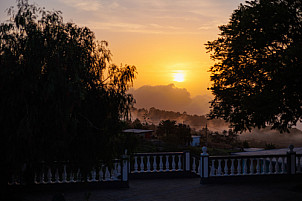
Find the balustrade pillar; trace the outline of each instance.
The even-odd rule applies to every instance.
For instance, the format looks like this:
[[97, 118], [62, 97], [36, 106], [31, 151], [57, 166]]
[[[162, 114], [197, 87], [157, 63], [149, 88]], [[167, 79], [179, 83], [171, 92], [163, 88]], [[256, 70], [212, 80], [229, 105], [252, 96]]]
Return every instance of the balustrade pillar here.
[[129, 176], [128, 178], [129, 170], [128, 172], [129, 164], [128, 166], [129, 160], [129, 156], [127, 155], [127, 151], [124, 152], [126, 153], [122, 156], [121, 167], [121, 178], [123, 179], [120, 179], [124, 182], [127, 182], [128, 184], [128, 180]]
[[200, 170], [201, 182], [199, 183], [207, 183], [207, 182], [209, 175], [209, 163], [208, 165], [209, 156], [207, 152], [207, 147], [203, 146], [202, 148], [202, 152], [200, 156]]
[[184, 153], [185, 159], [185, 164], [184, 162], [185, 165], [185, 169], [184, 167], [185, 171], [190, 171], [190, 152], [189, 151], [185, 151], [185, 155]]
[[290, 174], [295, 174], [296, 172], [296, 152], [294, 152], [294, 146], [292, 145], [289, 146], [289, 151], [287, 153], [287, 173]]

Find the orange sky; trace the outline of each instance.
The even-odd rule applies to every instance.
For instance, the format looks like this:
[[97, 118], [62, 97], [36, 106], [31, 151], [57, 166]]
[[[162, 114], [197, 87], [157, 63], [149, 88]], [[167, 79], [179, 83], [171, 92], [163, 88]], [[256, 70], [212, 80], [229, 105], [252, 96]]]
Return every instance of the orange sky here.
[[[43, 6], [48, 10], [62, 10], [65, 22], [71, 21], [81, 26], [87, 26], [95, 32], [98, 40], [107, 40], [113, 55], [113, 63], [119, 64], [121, 63], [135, 65], [138, 71], [138, 76], [134, 83], [134, 88], [138, 88], [144, 85], [168, 85], [172, 83], [178, 88], [186, 88], [192, 97], [199, 95], [210, 94], [207, 89], [210, 85], [208, 69], [213, 64], [205, 50], [204, 45], [208, 40], [216, 39], [219, 32], [217, 26], [227, 23], [232, 11], [237, 8], [240, 2], [245, 2], [242, 0], [84, 0], [29, 0], [30, 3], [36, 2], [39, 6]], [[15, 0], [0, 1], [0, 18], [2, 23], [6, 18], [5, 9], [12, 5], [15, 5]], [[183, 82], [174, 81], [174, 73], [182, 73], [184, 78]]]

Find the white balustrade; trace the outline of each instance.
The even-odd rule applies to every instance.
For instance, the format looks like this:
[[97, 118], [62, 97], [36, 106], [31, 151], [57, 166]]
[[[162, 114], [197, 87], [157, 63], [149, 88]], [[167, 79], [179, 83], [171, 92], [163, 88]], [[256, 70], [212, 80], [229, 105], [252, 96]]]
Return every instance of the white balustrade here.
[[105, 174], [105, 181], [109, 181], [110, 179], [110, 173], [108, 169], [108, 167], [106, 167]]
[[150, 160], [150, 156], [147, 156], [147, 172], [151, 172], [151, 167]]
[[301, 173], [301, 158], [302, 156], [298, 156], [296, 157], [297, 159], [297, 171], [295, 172], [300, 173]]
[[74, 173], [72, 172], [70, 172], [70, 181], [68, 182], [74, 183], [75, 182], [74, 177]]
[[67, 183], [67, 179], [66, 181], [67, 178], [66, 165], [64, 165], [62, 176], [62, 183]]
[[[58, 169], [57, 167], [55, 174], [55, 183], [60, 183], [59, 178], [59, 174]], [[44, 174], [43, 175], [44, 177]], [[44, 179], [43, 178], [43, 180], [44, 180]]]
[[181, 168], [181, 155], [178, 155], [178, 171], [179, 171], [183, 170]]
[[235, 175], [234, 172], [235, 172], [234, 161], [236, 159], [231, 159], [231, 172], [230, 176], [234, 176]]
[[102, 165], [99, 171], [99, 179], [97, 180], [102, 181], [104, 180], [104, 174], [102, 169]]
[[144, 157], [144, 156], [139, 157], [141, 158], [140, 168], [140, 172], [144, 172], [144, 159], [143, 161]]
[[224, 176], [228, 176], [228, 163], [227, 165], [228, 159], [224, 159], [225, 164], [224, 169]]
[[279, 157], [276, 157], [275, 170], [275, 174], [279, 174]]
[[222, 174], [221, 160], [222, 159], [218, 159], [218, 163], [217, 176], [221, 176]]
[[157, 170], [156, 156], [155, 154], [153, 157], [153, 172], [156, 172]]
[[195, 173], [196, 173], [196, 166], [195, 161], [196, 161], [195, 157], [192, 157], [193, 161], [192, 162], [192, 172]]
[[238, 164], [237, 165], [237, 175], [241, 175], [241, 159], [237, 159]]
[[175, 161], [175, 155], [172, 155], [172, 171], [175, 171], [176, 170], [175, 167], [176, 166]]
[[138, 165], [137, 156], [135, 156], [134, 159], [134, 172], [137, 173], [138, 171]]
[[250, 161], [250, 175], [253, 175], [254, 173], [254, 167], [253, 160], [255, 159], [251, 158]]
[[261, 170], [260, 169], [260, 160], [261, 159], [257, 158], [257, 162], [256, 169], [257, 173], [255, 174], [259, 175]]
[[201, 164], [199, 160], [196, 162], [198, 162], [197, 175], [200, 175], [201, 167], [200, 166]]
[[286, 173], [285, 166], [285, 157], [282, 157], [281, 171], [282, 174], [285, 174]]
[[248, 170], [247, 163], [247, 159], [243, 159], [243, 167], [244, 165], [243, 170], [243, 175], [246, 175], [247, 173], [247, 168]]
[[48, 177], [48, 183], [52, 183], [52, 177], [51, 168], [48, 168], [47, 179]]
[[215, 160], [212, 160], [211, 171], [210, 172], [210, 176], [215, 176]]
[[269, 157], [269, 174], [272, 174], [273, 172], [272, 158], [273, 157]]
[[169, 155], [166, 155], [166, 164], [165, 162], [166, 171], [169, 171]]
[[160, 155], [160, 160], [159, 169], [160, 167], [159, 171], [162, 172], [163, 170], [163, 157], [164, 156]]
[[263, 170], [262, 174], [266, 174], [267, 170], [266, 172], [267, 169], [266, 164], [266, 158], [263, 158]]

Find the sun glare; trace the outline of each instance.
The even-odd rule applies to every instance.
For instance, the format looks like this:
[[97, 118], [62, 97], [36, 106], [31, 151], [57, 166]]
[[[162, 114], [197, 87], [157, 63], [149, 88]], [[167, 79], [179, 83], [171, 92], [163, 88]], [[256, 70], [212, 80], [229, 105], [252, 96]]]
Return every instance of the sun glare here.
[[184, 80], [184, 74], [182, 73], [174, 73], [174, 77], [173, 81], [179, 82], [183, 82]]

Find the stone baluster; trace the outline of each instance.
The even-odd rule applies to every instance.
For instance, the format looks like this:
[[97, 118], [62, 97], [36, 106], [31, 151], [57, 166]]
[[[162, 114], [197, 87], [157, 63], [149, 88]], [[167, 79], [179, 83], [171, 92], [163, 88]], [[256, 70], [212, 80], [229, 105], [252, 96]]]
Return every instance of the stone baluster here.
[[273, 172], [272, 158], [273, 157], [269, 157], [269, 174], [272, 174]]
[[97, 180], [102, 181], [104, 180], [104, 174], [102, 169], [103, 167], [102, 165], [99, 171], [99, 179]]
[[147, 159], [147, 172], [151, 172], [151, 166], [150, 161], [150, 157], [148, 154]]
[[44, 176], [45, 178], [44, 172], [42, 172], [40, 179], [40, 183], [43, 184], [45, 183]]
[[93, 170], [91, 172], [91, 179], [92, 177], [91, 181], [93, 182], [97, 181], [96, 178], [96, 171], [93, 167]]
[[181, 167], [181, 155], [178, 155], [178, 171], [182, 170]]
[[247, 165], [247, 159], [243, 159], [243, 167], [244, 165], [243, 170], [243, 175], [246, 175], [247, 173], [248, 168]]
[[134, 159], [134, 173], [137, 173], [138, 171], [138, 165], [137, 156], [135, 156]]
[[285, 157], [280, 158], [282, 159], [281, 169], [281, 173], [284, 174], [286, 173], [285, 162]]
[[210, 176], [215, 176], [215, 161], [213, 158], [210, 172]]
[[231, 159], [231, 174], [229, 175], [234, 176], [235, 169], [234, 164], [234, 160], [236, 159]]
[[118, 172], [117, 163], [115, 163], [114, 166], [112, 175], [112, 179], [116, 181], [117, 179], [118, 181]]
[[109, 181], [110, 179], [110, 173], [108, 169], [108, 167], [106, 167], [105, 174], [105, 181]]
[[195, 159], [196, 161], [195, 157], [193, 157], [192, 166], [192, 172], [195, 173], [196, 173], [196, 168]]
[[172, 171], [173, 171], [177, 170], [174, 168], [176, 167], [175, 160], [175, 155], [172, 155]]
[[165, 162], [166, 167], [166, 171], [169, 171], [169, 155], [166, 155], [166, 164]]
[[140, 172], [144, 172], [144, 156], [139, 157], [141, 158], [140, 167]]
[[222, 159], [218, 159], [218, 169], [217, 176], [221, 176], [222, 174], [221, 160]]
[[77, 174], [77, 182], [81, 182], [82, 180], [81, 176], [82, 177], [80, 170], [81, 169], [78, 169]]
[[237, 167], [237, 175], [241, 175], [241, 159], [237, 159], [238, 162]]
[[253, 175], [254, 173], [254, 167], [253, 160], [255, 159], [251, 158], [250, 159], [250, 175]]
[[225, 164], [224, 167], [224, 176], [228, 176], [228, 163], [227, 165], [228, 159], [224, 159]]
[[267, 172], [266, 162], [266, 158], [263, 158], [263, 170], [262, 174], [266, 174]]
[[153, 158], [153, 172], [156, 172], [157, 170], [157, 164], [156, 159], [156, 155], [154, 155]]
[[48, 177], [48, 182], [46, 183], [52, 183], [52, 177], [51, 168], [48, 168], [47, 179]]
[[297, 166], [297, 173], [301, 173], [301, 166], [300, 159], [301, 161], [301, 156], [297, 156], [298, 161]]
[[279, 157], [276, 157], [275, 170], [275, 174], [279, 174]]
[[67, 177], [66, 166], [65, 164], [63, 168], [62, 179], [62, 183], [67, 183]]
[[198, 162], [197, 174], [200, 175], [201, 168], [201, 164], [198, 160], [197, 162]]
[[[12, 185], [16, 184], [15, 177], [13, 174], [11, 177], [11, 182], [8, 182], [8, 185]], [[39, 182], [37, 180], [37, 175], [35, 172], [34, 177], [34, 182], [35, 184], [39, 184]]]
[[[121, 174], [121, 163], [119, 161], [117, 164], [117, 176], [120, 176]], [[130, 168], [129, 167], [129, 169], [130, 169]]]
[[160, 157], [159, 170], [159, 172], [162, 172], [163, 170], [163, 156], [162, 155], [158, 156]]
[[74, 178], [74, 174], [71, 170], [70, 173], [70, 182], [73, 183], [75, 182]]
[[89, 171], [86, 176], [86, 180], [87, 182], [91, 182], [90, 177]]
[[261, 159], [257, 158], [257, 162], [256, 169], [257, 173], [255, 174], [259, 175], [260, 173], [260, 160]]
[[55, 183], [60, 183], [59, 178], [59, 174], [58, 169], [57, 167], [55, 174]]

